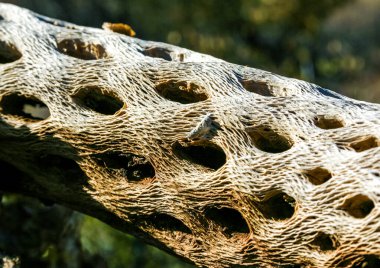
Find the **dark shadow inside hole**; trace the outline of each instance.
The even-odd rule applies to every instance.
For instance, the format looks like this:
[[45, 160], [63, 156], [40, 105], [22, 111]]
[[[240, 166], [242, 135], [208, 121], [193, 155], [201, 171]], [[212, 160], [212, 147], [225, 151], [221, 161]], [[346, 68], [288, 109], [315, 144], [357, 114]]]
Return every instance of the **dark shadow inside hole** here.
[[0, 105], [3, 113], [6, 114], [24, 117], [24, 118], [36, 120], [42, 120], [47, 118], [50, 116], [50, 112], [47, 106], [41, 101], [34, 97], [27, 97], [22, 95], [18, 93], [10, 93], [12, 94], [5, 95], [1, 98]]
[[284, 220], [292, 217], [295, 211], [295, 207], [296, 203], [295, 199], [285, 193], [281, 192], [270, 193], [270, 197], [263, 201], [258, 204], [258, 209], [262, 212], [265, 217], [269, 219], [280, 220]]
[[328, 116], [323, 115], [319, 116], [316, 116], [314, 119], [314, 124], [318, 127], [322, 129], [334, 129], [344, 127], [344, 123], [343, 120], [335, 116]]
[[148, 225], [152, 225], [155, 229], [163, 231], [179, 231], [184, 233], [191, 234], [191, 230], [181, 221], [174, 217], [170, 215], [162, 213], [154, 213], [155, 214], [141, 218], [143, 219], [138, 219], [145, 221]]
[[208, 98], [203, 89], [199, 86], [193, 83], [184, 81], [176, 81], [170, 80], [158, 84], [155, 87], [156, 92], [161, 96], [166, 99], [184, 104], [194, 103], [206, 100]]
[[123, 107], [123, 103], [118, 97], [115, 93], [103, 90], [101, 88], [94, 86], [87, 86], [89, 87], [84, 87], [80, 89], [73, 95], [72, 94], [72, 99], [78, 104], [82, 106], [95, 111], [102, 114], [109, 115], [113, 115]]
[[3, 64], [13, 62], [21, 58], [22, 55], [14, 45], [7, 42], [3, 41], [0, 40], [0, 64]]
[[59, 155], [51, 154], [47, 154], [45, 155], [41, 155], [39, 159], [38, 158], [38, 163], [42, 170], [47, 170], [53, 173], [60, 180], [59, 182], [65, 185], [70, 188], [76, 187], [89, 186], [87, 177], [83, 170], [80, 167], [77, 162], [73, 160]]
[[219, 225], [224, 229], [227, 234], [238, 233], [249, 233], [249, 228], [247, 223], [243, 217], [240, 212], [234, 209], [225, 207], [219, 208], [214, 207], [210, 207], [205, 209], [205, 217]]
[[272, 91], [271, 90], [269, 85], [265, 82], [250, 80], [242, 80], [241, 83], [242, 85], [247, 91], [251, 92], [264, 96], [274, 96]]
[[9, 192], [19, 192], [23, 187], [23, 182], [27, 176], [27, 175], [14, 166], [2, 160], [0, 160], [0, 170], [2, 174], [1, 177], [2, 177], [0, 181], [0, 191]]
[[380, 260], [379, 256], [374, 255], [370, 254], [368, 255], [364, 255], [362, 260], [358, 263], [353, 266], [355, 268], [379, 268], [380, 266]]
[[316, 246], [322, 251], [334, 250], [335, 249], [339, 246], [337, 241], [336, 238], [328, 234], [321, 232], [319, 232], [311, 243], [312, 245]]
[[289, 150], [293, 146], [293, 142], [287, 137], [280, 134], [268, 127], [262, 126], [257, 126], [259, 127], [247, 128], [246, 130], [248, 134], [257, 148], [265, 152], [272, 153], [280, 153]]
[[326, 169], [319, 167], [317, 167], [312, 169], [304, 171], [304, 174], [312, 184], [317, 185], [323, 184], [324, 183], [330, 179], [332, 178], [332, 176], [330, 172]]
[[370, 149], [375, 148], [380, 146], [380, 139], [376, 138], [378, 137], [370, 136], [366, 136], [368, 137], [362, 137], [358, 138], [354, 141], [349, 144], [350, 147], [353, 148], [356, 152], [360, 152], [365, 151]]
[[95, 161], [100, 165], [108, 169], [113, 173], [127, 178], [128, 181], [138, 181], [147, 178], [153, 178], [155, 175], [155, 171], [152, 165], [145, 157], [129, 153], [109, 152], [111, 153], [99, 154], [95, 155]]
[[104, 58], [108, 57], [104, 47], [102, 45], [98, 44], [87, 43], [79, 39], [66, 39], [61, 41], [57, 43], [58, 51], [69, 56], [84, 60], [95, 60]]
[[358, 218], [363, 218], [367, 216], [372, 210], [375, 206], [373, 201], [367, 196], [362, 194], [361, 194], [356, 195], [356, 196], [346, 199], [344, 203], [337, 209], [340, 209], [346, 211], [347, 213], [353, 217]]
[[223, 166], [226, 162], [226, 156], [222, 148], [215, 144], [210, 142], [205, 142], [194, 144], [182, 144], [178, 142], [175, 142], [172, 147], [174, 153], [179, 157], [200, 165], [216, 170]]
[[165, 60], [168, 61], [172, 61], [171, 52], [172, 51], [166, 48], [155, 47], [151, 47], [143, 50], [142, 53], [143, 55], [156, 58], [160, 58]]

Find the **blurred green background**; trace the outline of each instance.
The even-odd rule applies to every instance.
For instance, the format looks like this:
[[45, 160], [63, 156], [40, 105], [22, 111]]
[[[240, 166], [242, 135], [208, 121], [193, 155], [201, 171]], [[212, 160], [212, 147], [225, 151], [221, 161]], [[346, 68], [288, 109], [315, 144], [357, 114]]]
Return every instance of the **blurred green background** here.
[[[315, 83], [353, 98], [380, 103], [380, 1], [376, 0], [219, 0], [107, 0], [15, 0], [2, 2], [13, 3], [30, 9], [41, 14], [87, 26], [100, 27], [104, 21], [128, 23], [137, 33], [137, 38], [166, 42], [218, 57], [231, 62], [267, 70], [286, 76], [298, 78]], [[192, 267], [154, 248], [145, 245], [133, 238], [116, 231], [98, 221], [58, 206], [46, 207], [34, 200], [6, 195], [2, 200], [0, 214], [3, 220], [5, 215], [11, 219], [7, 222], [20, 222], [19, 226], [7, 226], [4, 221], [0, 225], [0, 256], [9, 246], [5, 230], [11, 229], [15, 235], [22, 233], [24, 238], [13, 242], [13, 253], [20, 257], [24, 265], [36, 262], [42, 267], [145, 267]], [[58, 213], [62, 220], [52, 223], [41, 230], [41, 218]], [[25, 209], [29, 212], [28, 216], [23, 215]], [[21, 216], [14, 212], [20, 210]], [[29, 224], [25, 227], [24, 220]]]

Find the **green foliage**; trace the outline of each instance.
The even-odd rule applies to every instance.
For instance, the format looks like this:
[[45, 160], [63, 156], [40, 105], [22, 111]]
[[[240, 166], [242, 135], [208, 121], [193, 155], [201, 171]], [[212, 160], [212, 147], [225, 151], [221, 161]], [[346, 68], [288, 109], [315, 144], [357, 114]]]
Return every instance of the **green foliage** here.
[[154, 247], [149, 246], [130, 236], [120, 232], [93, 218], [89, 217], [85, 217], [80, 228], [80, 239], [84, 250], [92, 256], [99, 256], [104, 262], [106, 267], [123, 267], [138, 268], [142, 267], [147, 268], [167, 267], [178, 268], [194, 267], [191, 265], [183, 262], [174, 257], [169, 255]]
[[110, 268], [126, 267], [133, 268], [154, 268], [158, 267], [187, 268], [194, 267], [154, 247], [147, 245], [131, 236], [124, 234], [93, 218], [74, 212], [69, 209], [56, 205], [46, 206], [36, 199], [14, 195], [3, 195], [0, 199], [0, 267], [2, 267], [2, 258], [7, 257], [13, 259], [23, 267], [46, 267], [59, 268], [64, 267], [77, 268], [81, 267]]

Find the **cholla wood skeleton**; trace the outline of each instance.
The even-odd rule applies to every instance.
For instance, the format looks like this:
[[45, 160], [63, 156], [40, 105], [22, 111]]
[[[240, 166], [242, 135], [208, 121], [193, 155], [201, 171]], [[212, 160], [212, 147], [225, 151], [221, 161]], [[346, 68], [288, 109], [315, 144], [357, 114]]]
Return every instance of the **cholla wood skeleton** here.
[[12, 174], [1, 179], [0, 190], [17, 192], [53, 201], [96, 217], [122, 230], [199, 266], [216, 267], [379, 267], [380, 243], [380, 105], [353, 100], [309, 83], [234, 64], [168, 44], [146, 41], [105, 30], [83, 27], [47, 18], [10, 4], [0, 4], [0, 133], [1, 141], [0, 154], [2, 174]]

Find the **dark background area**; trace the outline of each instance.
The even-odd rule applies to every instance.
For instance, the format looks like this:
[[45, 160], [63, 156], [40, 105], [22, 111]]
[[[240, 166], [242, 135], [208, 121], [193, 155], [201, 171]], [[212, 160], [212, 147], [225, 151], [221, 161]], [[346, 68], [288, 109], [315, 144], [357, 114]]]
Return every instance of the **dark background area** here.
[[[15, 0], [13, 1], [0, 1], [19, 5], [44, 15], [87, 26], [100, 27], [103, 22], [122, 22], [131, 25], [137, 34], [137, 38], [165, 42], [212, 55], [230, 62], [271, 71], [282, 75], [306, 80], [354, 98], [374, 102], [380, 102], [380, 0], [286, 0], [204, 0], [107, 0]], [[5, 195], [0, 205], [1, 219], [6, 216], [11, 227], [4, 222], [0, 226], [0, 254], [10, 248], [8, 239], [12, 239], [13, 253], [21, 258], [21, 263], [27, 264], [38, 263], [42, 267], [191, 267], [178, 260], [129, 236], [116, 231], [94, 219], [68, 210], [59, 206], [46, 207], [34, 200]], [[10, 229], [26, 238], [17, 240], [7, 236], [1, 231]], [[57, 214], [60, 220], [45, 226], [41, 222], [45, 222], [43, 217]]]

